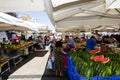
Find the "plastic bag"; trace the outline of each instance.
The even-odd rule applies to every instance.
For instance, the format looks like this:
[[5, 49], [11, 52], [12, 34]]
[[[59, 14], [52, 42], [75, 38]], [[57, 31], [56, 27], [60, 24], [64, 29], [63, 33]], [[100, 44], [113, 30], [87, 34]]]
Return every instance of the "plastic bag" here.
[[52, 63], [51, 59], [49, 59], [47, 65], [47, 69], [52, 69]]

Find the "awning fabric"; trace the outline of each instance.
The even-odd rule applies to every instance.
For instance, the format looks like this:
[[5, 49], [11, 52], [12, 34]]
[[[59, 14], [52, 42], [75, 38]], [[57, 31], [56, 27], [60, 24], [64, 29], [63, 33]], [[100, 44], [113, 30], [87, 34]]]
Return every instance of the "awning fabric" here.
[[18, 30], [23, 31], [34, 30], [32, 29], [31, 29], [29, 25], [23, 21], [19, 19], [16, 18], [4, 13], [0, 12], [0, 28], [1, 32], [3, 30]]
[[[91, 27], [91, 28], [89, 26], [88, 27], [89, 32], [91, 30], [92, 27], [97, 26], [96, 27], [101, 25], [106, 27], [114, 25], [119, 25], [120, 23], [120, 15], [119, 17], [120, 11], [120, 0], [86, 0], [52, 0], [23, 0], [25, 1], [17, 0], [0, 0], [0, 11], [5, 12], [14, 12], [31, 11], [43, 11], [47, 12], [48, 15], [51, 21], [55, 26], [56, 24], [56, 30], [60, 29], [63, 30], [63, 29], [67, 31], [75, 30], [76, 29], [83, 30], [86, 25], [88, 25], [90, 25]], [[58, 2], [61, 1], [60, 3]], [[107, 7], [106, 5], [107, 3]]]
[[106, 8], [110, 9], [119, 8], [120, 8], [120, 0], [106, 0]]
[[0, 0], [0, 11], [3, 12], [18, 12], [31, 11], [44, 11], [45, 10], [44, 5], [44, 0], [22, 0], [24, 1], [18, 0]]

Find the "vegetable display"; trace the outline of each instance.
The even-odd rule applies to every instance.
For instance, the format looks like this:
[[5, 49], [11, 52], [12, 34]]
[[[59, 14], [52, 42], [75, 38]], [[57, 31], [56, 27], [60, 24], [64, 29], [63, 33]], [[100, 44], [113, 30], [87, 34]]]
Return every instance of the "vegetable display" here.
[[102, 52], [95, 50], [100, 53], [91, 54], [90, 51], [84, 51], [80, 50], [78, 51], [70, 51], [69, 54], [71, 60], [74, 60], [74, 66], [78, 67], [77, 68], [78, 73], [82, 76], [88, 77], [97, 76], [109, 76], [116, 75], [120, 76], [120, 54], [118, 54], [111, 52], [108, 51], [107, 53]]

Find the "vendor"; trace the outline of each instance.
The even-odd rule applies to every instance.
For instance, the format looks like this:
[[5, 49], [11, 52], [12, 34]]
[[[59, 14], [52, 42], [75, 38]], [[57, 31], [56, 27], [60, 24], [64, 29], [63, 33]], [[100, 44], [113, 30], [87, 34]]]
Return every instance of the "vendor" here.
[[110, 38], [109, 42], [112, 44], [117, 45], [118, 45], [118, 43], [115, 37], [113, 36], [115, 35], [111, 35]]
[[96, 48], [94, 48], [96, 45], [96, 40], [94, 36], [90, 36], [92, 37], [86, 41], [86, 50], [94, 50]]
[[12, 39], [12, 43], [15, 44], [19, 44], [19, 36], [18, 38], [17, 33]]
[[13, 38], [14, 42], [15, 41], [19, 40], [19, 38], [16, 34]]
[[28, 41], [33, 41], [33, 36], [31, 35], [28, 39]]
[[6, 39], [7, 38], [3, 38], [2, 44], [5, 45], [9, 43]]

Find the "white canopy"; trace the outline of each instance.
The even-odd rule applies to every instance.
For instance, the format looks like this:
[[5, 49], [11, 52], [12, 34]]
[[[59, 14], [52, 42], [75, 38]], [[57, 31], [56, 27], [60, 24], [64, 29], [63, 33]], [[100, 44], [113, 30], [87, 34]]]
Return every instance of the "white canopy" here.
[[30, 11], [44, 11], [45, 10], [44, 5], [44, 0], [23, 0], [25, 1], [17, 0], [0, 0], [0, 11], [3, 12], [17, 12]]
[[[56, 29], [59, 30], [64, 30], [66, 31], [75, 30], [76, 28], [82, 30], [80, 29], [84, 29], [83, 26], [86, 29], [91, 30], [91, 28], [94, 28], [100, 26], [100, 25], [108, 27], [109, 26], [115, 25], [119, 25], [120, 23], [120, 9], [116, 7], [113, 9], [109, 8], [111, 9], [106, 8], [106, 5], [107, 1], [112, 1], [112, 5], [109, 6], [110, 8], [113, 4], [115, 7], [115, 5], [119, 6], [120, 2], [120, 0], [86, 0], [27, 0], [23, 1], [19, 0], [0, 0], [0, 11], [9, 12], [29, 11], [43, 11], [47, 12], [48, 15], [53, 24], [56, 25]], [[86, 26], [88, 27], [87, 29]], [[90, 25], [88, 26], [86, 25]]]
[[30, 28], [30, 26], [21, 20], [16, 18], [4, 13], [0, 12], [0, 30], [19, 30], [21, 31], [34, 30]]
[[106, 0], [106, 7], [109, 9], [120, 8], [120, 0]]
[[[53, 6], [51, 11], [53, 11], [53, 14], [52, 12], [54, 23], [55, 23], [57, 27], [56, 28], [59, 32], [61, 30], [67, 31], [78, 30], [76, 29], [82, 30], [85, 26], [85, 29], [87, 29], [91, 30], [91, 28], [94, 28], [100, 26], [100, 25], [108, 27], [109, 26], [117, 25], [118, 29], [119, 28], [120, 20], [120, 9], [118, 8], [110, 9], [106, 8], [106, 4], [105, 0], [72, 0], [69, 2], [67, 2], [68, 0], [61, 3], [58, 2], [61, 0], [51, 0]], [[118, 3], [116, 4], [120, 4], [120, 0], [110, 0], [115, 2], [117, 1]], [[86, 28], [87, 25], [89, 25], [88, 28]], [[57, 4], [56, 6], [54, 5]], [[50, 12], [49, 13], [50, 15]]]

